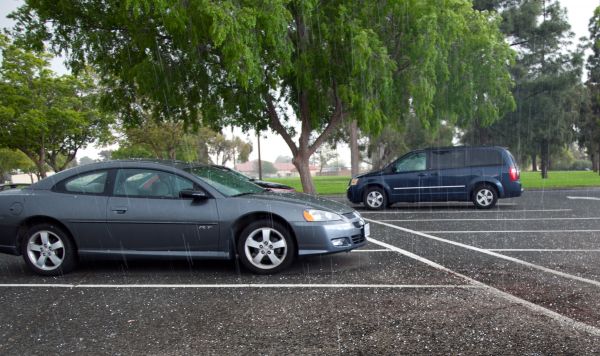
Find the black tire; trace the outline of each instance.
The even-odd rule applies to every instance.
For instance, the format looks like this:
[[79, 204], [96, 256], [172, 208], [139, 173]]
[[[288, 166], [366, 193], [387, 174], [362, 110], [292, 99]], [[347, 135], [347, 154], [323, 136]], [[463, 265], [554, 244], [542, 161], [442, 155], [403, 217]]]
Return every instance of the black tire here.
[[487, 184], [482, 184], [475, 188], [472, 194], [472, 201], [477, 209], [489, 209], [493, 208], [496, 204], [498, 199], [498, 193], [496, 188], [491, 185]]
[[45, 276], [57, 276], [65, 274], [71, 271], [75, 268], [77, 261], [77, 252], [74, 244], [68, 234], [60, 228], [51, 224], [39, 224], [33, 226], [27, 230], [21, 242], [21, 252], [26, 264], [34, 273]]
[[[282, 224], [273, 220], [263, 219], [254, 222], [245, 227], [240, 234], [237, 243], [237, 251], [241, 262], [247, 269], [257, 274], [275, 274], [289, 267], [293, 261], [297, 252], [295, 242], [287, 228]], [[268, 231], [269, 244], [264, 244], [264, 231]], [[280, 263], [275, 261], [280, 259]]]
[[366, 208], [370, 210], [380, 210], [384, 209], [388, 207], [388, 200], [387, 196], [385, 192], [382, 188], [378, 187], [368, 187], [365, 192], [363, 198], [363, 203]]

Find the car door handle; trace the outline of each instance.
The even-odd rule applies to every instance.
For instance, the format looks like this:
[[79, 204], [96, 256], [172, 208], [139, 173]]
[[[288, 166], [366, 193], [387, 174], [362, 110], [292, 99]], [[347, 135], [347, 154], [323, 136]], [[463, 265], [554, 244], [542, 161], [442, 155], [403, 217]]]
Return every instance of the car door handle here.
[[111, 209], [114, 213], [119, 214], [124, 214], [126, 213], [128, 209], [125, 207], [116, 207]]
[[438, 176], [438, 173], [436, 172], [432, 173], [429, 175], [436, 177], [434, 176]]
[[426, 173], [421, 173], [417, 175], [420, 177], [424, 177], [429, 175]]

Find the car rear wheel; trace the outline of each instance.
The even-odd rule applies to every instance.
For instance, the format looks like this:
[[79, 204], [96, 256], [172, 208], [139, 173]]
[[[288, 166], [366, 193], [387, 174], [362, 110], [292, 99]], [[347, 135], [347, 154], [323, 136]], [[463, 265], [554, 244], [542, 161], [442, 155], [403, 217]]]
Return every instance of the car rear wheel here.
[[386, 208], [388, 204], [386, 194], [384, 190], [378, 187], [370, 187], [365, 192], [363, 201], [366, 208], [373, 210], [380, 210]]
[[489, 185], [480, 185], [474, 190], [472, 198], [474, 205], [479, 209], [489, 209], [493, 208], [496, 204], [498, 197], [497, 192], [495, 188]]
[[28, 267], [35, 273], [46, 276], [55, 276], [70, 272], [75, 267], [76, 261], [76, 251], [70, 237], [61, 229], [53, 225], [47, 224], [41, 224], [31, 227], [26, 233], [21, 248], [22, 255]]
[[259, 274], [272, 274], [277, 273], [286, 268], [291, 264], [295, 256], [296, 250], [295, 244], [288, 230], [281, 224], [275, 221], [265, 219], [254, 222], [247, 226], [242, 232], [238, 241], [238, 251], [239, 257], [243, 265], [252, 272]]

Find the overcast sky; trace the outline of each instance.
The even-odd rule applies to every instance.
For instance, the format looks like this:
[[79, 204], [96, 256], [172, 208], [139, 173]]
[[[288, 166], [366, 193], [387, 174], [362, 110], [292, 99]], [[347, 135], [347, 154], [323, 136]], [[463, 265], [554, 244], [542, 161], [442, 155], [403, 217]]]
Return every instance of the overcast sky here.
[[[600, 5], [600, 0], [561, 0], [561, 4], [567, 8], [568, 16], [572, 29], [575, 34], [575, 41], [581, 37], [588, 35], [588, 24], [595, 8]], [[291, 152], [283, 140], [278, 135], [271, 132], [263, 132], [261, 143], [261, 154], [263, 160], [274, 161], [277, 156], [282, 155], [286, 155], [291, 156]], [[6, 16], [24, 2], [20, 0], [0, 0], [0, 28], [11, 27], [13, 23]], [[234, 133], [252, 141], [254, 149], [250, 157], [253, 159], [257, 159], [257, 149], [256, 134], [252, 133], [249, 135], [236, 129]], [[345, 145], [339, 145], [337, 151], [343, 161], [349, 164], [350, 158], [349, 148]], [[79, 152], [78, 157], [89, 156], [93, 158], [97, 158], [98, 149], [94, 147], [89, 147]], [[52, 61], [52, 69], [59, 73], [67, 72], [60, 59], [56, 59]], [[227, 135], [231, 135], [231, 130], [225, 130]]]

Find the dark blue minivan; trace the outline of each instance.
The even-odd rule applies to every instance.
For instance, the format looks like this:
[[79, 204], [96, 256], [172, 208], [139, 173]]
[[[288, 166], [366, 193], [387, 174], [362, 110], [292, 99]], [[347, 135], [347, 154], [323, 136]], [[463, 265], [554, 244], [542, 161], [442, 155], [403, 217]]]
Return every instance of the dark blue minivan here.
[[494, 206], [499, 198], [519, 197], [522, 193], [519, 169], [513, 156], [505, 147], [460, 147], [432, 148], [413, 151], [399, 158], [382, 169], [354, 177], [349, 183], [347, 197], [353, 203], [364, 203], [366, 208], [376, 210], [384, 209], [394, 203], [401, 202], [464, 201], [472, 201], [478, 209], [488, 209]]

